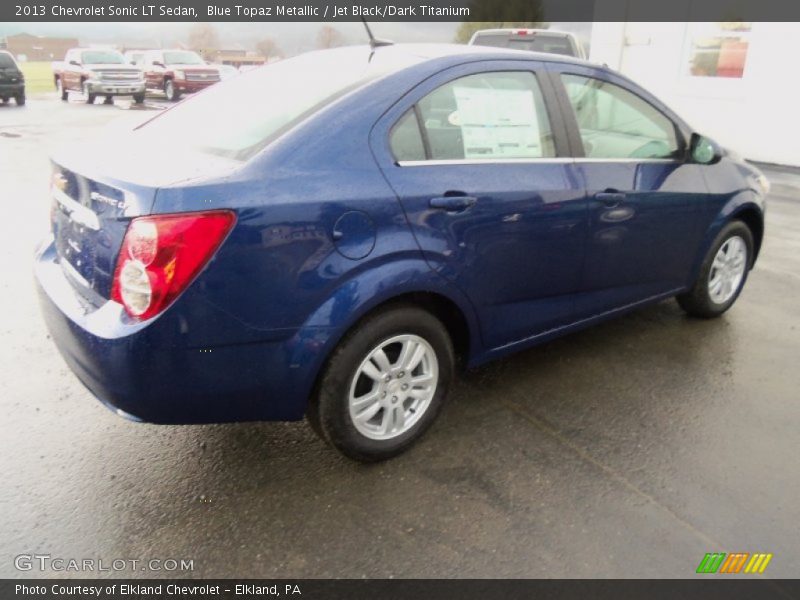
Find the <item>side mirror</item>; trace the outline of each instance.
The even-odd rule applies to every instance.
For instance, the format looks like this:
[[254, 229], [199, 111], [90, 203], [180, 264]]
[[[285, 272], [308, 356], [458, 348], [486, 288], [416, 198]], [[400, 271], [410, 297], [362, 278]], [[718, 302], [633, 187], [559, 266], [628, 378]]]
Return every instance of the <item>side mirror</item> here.
[[73, 60], [69, 61], [70, 66], [71, 65], [80, 67], [81, 66], [79, 62], [75, 60]]
[[694, 133], [692, 136], [690, 146], [690, 160], [695, 163], [709, 165], [717, 162], [723, 157], [723, 152], [720, 146], [710, 138]]
[[165, 68], [165, 65], [160, 61], [153, 61], [152, 64], [159, 67]]

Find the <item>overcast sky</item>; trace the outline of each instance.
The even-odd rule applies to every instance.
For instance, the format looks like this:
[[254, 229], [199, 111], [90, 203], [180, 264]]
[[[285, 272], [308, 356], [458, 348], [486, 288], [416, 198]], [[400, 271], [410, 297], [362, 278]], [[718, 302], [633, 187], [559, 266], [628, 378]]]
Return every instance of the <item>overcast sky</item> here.
[[[190, 29], [194, 23], [0, 23], [0, 36], [23, 32], [38, 35], [77, 37], [82, 45], [93, 43], [123, 45], [134, 47], [168, 47], [177, 43], [186, 43]], [[248, 49], [253, 49], [257, 41], [266, 37], [273, 38], [284, 54], [288, 56], [315, 48], [317, 32], [327, 23], [313, 22], [296, 23], [214, 23], [222, 46], [235, 47], [238, 43]], [[375, 36], [399, 42], [452, 42], [459, 24], [455, 22], [421, 22], [417, 23], [382, 22], [370, 24]], [[348, 44], [366, 42], [367, 38], [363, 25], [359, 22], [342, 22], [331, 25], [340, 32]], [[584, 43], [588, 42], [588, 24], [574, 23], [553, 23], [551, 27], [572, 31], [585, 38]]]
[[[134, 46], [167, 46], [180, 42], [186, 42], [191, 23], [0, 23], [0, 36], [22, 32], [38, 35], [78, 37], [81, 44], [100, 43], [110, 43]], [[272, 37], [287, 55], [311, 49], [315, 46], [317, 31], [326, 24], [318, 22], [297, 23], [213, 23], [223, 46], [233, 46], [238, 43], [250, 50], [259, 39]], [[370, 24], [376, 37], [390, 39], [397, 42], [448, 42], [452, 41], [459, 24], [455, 22], [430, 22], [413, 23], [384, 22]], [[367, 39], [363, 25], [359, 22], [343, 22], [331, 25], [340, 32], [348, 43], [359, 43]]]

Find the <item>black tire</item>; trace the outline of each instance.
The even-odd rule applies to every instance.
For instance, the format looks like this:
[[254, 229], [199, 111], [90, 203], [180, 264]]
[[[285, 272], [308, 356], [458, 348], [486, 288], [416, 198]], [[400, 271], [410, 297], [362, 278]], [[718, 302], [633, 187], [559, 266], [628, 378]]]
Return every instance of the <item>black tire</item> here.
[[145, 94], [137, 94], [133, 96], [133, 97], [135, 104], [143, 104], [145, 100]]
[[24, 93], [23, 94], [19, 94], [15, 96], [15, 101], [18, 106], [24, 106], [26, 102], [26, 97]]
[[175, 89], [174, 83], [171, 79], [167, 79], [164, 83], [164, 92], [167, 100], [171, 102], [179, 101], [180, 96], [180, 92]]
[[[368, 316], [351, 329], [333, 352], [320, 378], [310, 401], [307, 416], [312, 428], [326, 441], [347, 457], [362, 462], [374, 462], [388, 459], [402, 453], [417, 441], [432, 424], [445, 400], [454, 375], [455, 358], [452, 344], [447, 331], [441, 322], [428, 312], [411, 305], [394, 305]], [[412, 334], [423, 338], [434, 351], [438, 365], [438, 381], [432, 398], [425, 411], [408, 430], [396, 437], [386, 440], [371, 439], [357, 430], [350, 415], [349, 404], [350, 388], [359, 367], [372, 350], [382, 342], [402, 334]]]
[[96, 94], [88, 93], [88, 85], [84, 82], [82, 85], [82, 91], [84, 95], [85, 101], [88, 104], [94, 104], [96, 98]]
[[109, 105], [110, 105], [114, 104], [114, 100], [112, 96], [108, 95], [104, 97], [104, 104]]
[[[754, 242], [752, 233], [748, 226], [741, 221], [735, 220], [727, 224], [716, 237], [701, 266], [697, 279], [690, 290], [675, 297], [684, 311], [691, 316], [702, 318], [713, 318], [718, 317], [728, 310], [735, 302], [744, 286], [753, 263], [754, 251]], [[719, 304], [712, 299], [709, 289], [709, 280], [713, 266], [714, 260], [721, 247], [732, 238], [737, 236], [744, 241], [746, 248], [746, 261], [744, 273], [732, 296]]]
[[63, 87], [63, 83], [60, 77], [56, 81], [56, 87], [62, 101], [68, 101], [68, 91]]

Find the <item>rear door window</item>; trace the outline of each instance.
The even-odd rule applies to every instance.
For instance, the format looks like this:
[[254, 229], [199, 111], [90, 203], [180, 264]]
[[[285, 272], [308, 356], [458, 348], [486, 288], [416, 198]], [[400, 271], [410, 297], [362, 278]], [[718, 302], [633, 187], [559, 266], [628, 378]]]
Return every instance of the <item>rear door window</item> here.
[[418, 134], [413, 132], [411, 111], [398, 121], [391, 135], [391, 145], [396, 159], [401, 160], [399, 150], [412, 149], [418, 156], [422, 147], [428, 160], [478, 160], [531, 159], [556, 156], [552, 130], [541, 91], [534, 73], [525, 71], [482, 73], [463, 77], [447, 83], [420, 100], [417, 109], [420, 120], [417, 124]]
[[10, 54], [2, 52], [0, 52], [0, 68], [17, 68], [14, 60]]

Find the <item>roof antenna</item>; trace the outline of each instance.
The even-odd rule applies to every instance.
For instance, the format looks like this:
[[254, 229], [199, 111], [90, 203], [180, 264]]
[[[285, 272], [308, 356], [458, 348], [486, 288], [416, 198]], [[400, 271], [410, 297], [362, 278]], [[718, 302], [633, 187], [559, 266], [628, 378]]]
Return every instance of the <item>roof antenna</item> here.
[[387, 46], [395, 44], [392, 41], [375, 38], [365, 18], [362, 15], [361, 20], [364, 25], [370, 40], [369, 43], [373, 53], [375, 49], [382, 46]]

